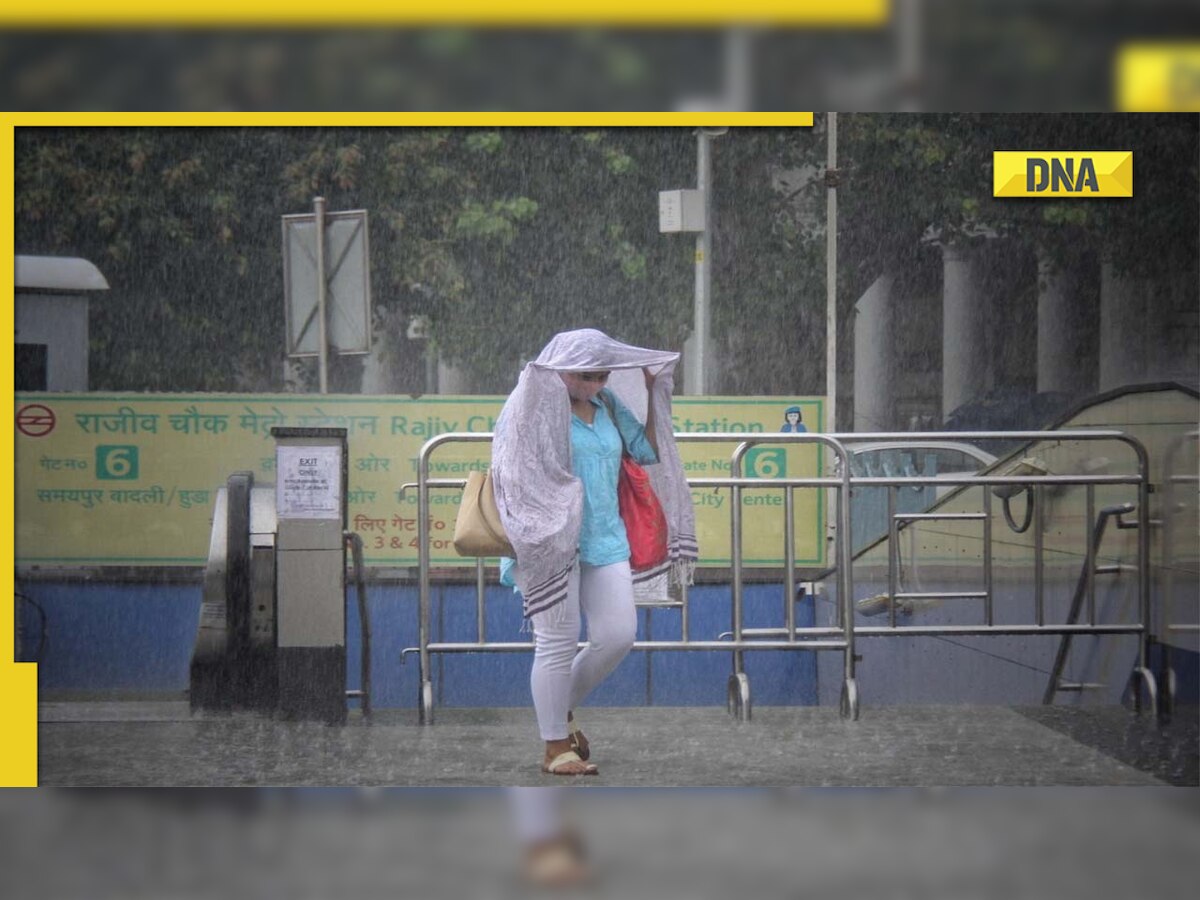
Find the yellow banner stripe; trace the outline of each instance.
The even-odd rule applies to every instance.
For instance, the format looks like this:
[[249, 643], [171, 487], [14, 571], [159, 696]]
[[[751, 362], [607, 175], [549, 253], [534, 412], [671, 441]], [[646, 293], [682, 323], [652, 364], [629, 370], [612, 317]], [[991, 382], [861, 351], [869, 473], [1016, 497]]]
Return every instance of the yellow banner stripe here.
[[0, 15], [0, 23], [11, 26], [60, 25], [122, 26], [131, 25], [342, 25], [385, 24], [424, 26], [444, 24], [494, 26], [574, 26], [598, 24], [617, 24], [634, 26], [767, 24], [799, 26], [881, 26], [887, 21], [891, 0], [747, 0], [736, 5], [723, 0], [661, 0], [652, 3], [633, 0], [577, 0], [573, 3], [530, 2], [526, 0], [502, 3], [491, 0], [457, 0], [445, 3], [401, 2], [381, 0], [354, 0], [342, 4], [273, 0], [252, 4], [216, 0], [210, 3], [184, 1], [156, 6], [123, 0], [101, 5], [87, 0], [59, 0], [41, 4], [9, 4]]
[[293, 126], [388, 127], [693, 127], [812, 127], [815, 113], [807, 112], [621, 112], [604, 113], [582, 112], [479, 113], [465, 112], [428, 113], [356, 113], [320, 112], [286, 113], [245, 112], [217, 113], [20, 113], [1, 114], [3, 121], [19, 126], [136, 127], [178, 126], [183, 127], [289, 127]]

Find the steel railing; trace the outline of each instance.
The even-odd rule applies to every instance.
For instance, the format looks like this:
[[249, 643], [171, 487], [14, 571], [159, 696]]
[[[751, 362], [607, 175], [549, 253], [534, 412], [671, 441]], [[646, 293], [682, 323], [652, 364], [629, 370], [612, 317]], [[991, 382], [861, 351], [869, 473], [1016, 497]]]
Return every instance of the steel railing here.
[[[1069, 430], [1065, 431], [892, 434], [752, 434], [685, 433], [674, 436], [679, 443], [734, 443], [728, 478], [688, 478], [689, 486], [730, 490], [731, 630], [714, 640], [692, 640], [688, 632], [686, 592], [677, 605], [683, 606], [680, 641], [647, 640], [635, 642], [634, 649], [655, 651], [728, 650], [733, 653], [733, 671], [728, 682], [730, 711], [742, 718], [750, 717], [749, 683], [743, 665], [746, 650], [834, 650], [842, 652], [844, 661], [839, 713], [845, 718], [858, 718], [855, 636], [1008, 635], [1024, 636], [1138, 634], [1138, 664], [1133, 672], [1135, 705], [1140, 711], [1143, 688], [1153, 707], [1157, 705], [1156, 681], [1148, 666], [1151, 625], [1149, 577], [1149, 457], [1142, 443], [1122, 432], [1110, 430]], [[1104, 625], [1095, 621], [1094, 580], [1089, 576], [1083, 586], [1089, 609], [1088, 623], [1046, 623], [1044, 562], [1045, 492], [1065, 486], [1084, 486], [1089, 524], [1094, 521], [1094, 489], [1110, 484], [1136, 487], [1136, 526], [1137, 622]], [[846, 445], [859, 441], [911, 441], [915, 447], [929, 440], [985, 440], [1012, 439], [1030, 442], [1079, 441], [1118, 441], [1131, 447], [1137, 459], [1137, 472], [1123, 475], [988, 474], [984, 475], [868, 477], [851, 475]], [[430, 659], [435, 653], [530, 652], [533, 643], [487, 641], [484, 620], [485, 561], [476, 561], [476, 642], [431, 642], [429, 490], [461, 488], [465, 479], [429, 478], [429, 458], [436, 449], [450, 443], [491, 441], [491, 433], [448, 433], [431, 439], [422, 447], [418, 460], [418, 482], [401, 487], [418, 491], [419, 646], [402, 651], [420, 655], [420, 721], [433, 722], [433, 696]], [[913, 523], [947, 518], [980, 522], [983, 530], [982, 591], [898, 591], [898, 537], [901, 529]], [[744, 628], [743, 623], [743, 491], [783, 488], [785, 621], [783, 628]], [[992, 487], [1029, 487], [1034, 508], [1034, 591], [1032, 624], [995, 624], [991, 545]], [[836, 517], [828, 575], [836, 580], [837, 600], [834, 625], [795, 626], [795, 556], [793, 492], [796, 488], [829, 489], [835, 497]], [[887, 626], [856, 625], [851, 551], [851, 488], [858, 487], [889, 487]], [[836, 477], [752, 479], [741, 474], [746, 453], [758, 444], [818, 444], [830, 447], [838, 462]], [[890, 498], [899, 487], [934, 484], [984, 487], [982, 513], [896, 513]], [[972, 625], [900, 625], [896, 619], [897, 602], [965, 597], [983, 601], [983, 623]], [[1095, 549], [1089, 540], [1085, 549], [1089, 567], [1094, 570]]]
[[[1135, 706], [1141, 710], [1143, 688], [1152, 708], [1158, 706], [1156, 678], [1149, 668], [1149, 647], [1153, 640], [1149, 575], [1150, 489], [1148, 452], [1138, 440], [1116, 430], [1064, 430], [1059, 431], [940, 433], [893, 433], [836, 435], [846, 445], [856, 442], [909, 441], [916, 447], [927, 441], [961, 440], [972, 441], [1005, 439], [1037, 443], [1087, 441], [1118, 441], [1130, 447], [1137, 459], [1137, 471], [1122, 475], [1031, 475], [998, 474], [941, 476], [851, 477], [851, 487], [887, 487], [889, 491], [889, 526], [887, 544], [888, 591], [880, 598], [889, 610], [887, 626], [854, 626], [854, 634], [873, 637], [894, 635], [925, 636], [1010, 635], [1015, 636], [1136, 634], [1139, 638], [1138, 663], [1133, 672]], [[1087, 540], [1084, 549], [1088, 574], [1084, 586], [1089, 612], [1089, 623], [1047, 624], [1045, 614], [1045, 492], [1051, 489], [1080, 485], [1086, 490], [1086, 522], [1096, 522], [1094, 489], [1104, 485], [1128, 485], [1137, 488], [1136, 523], [1127, 527], [1137, 528], [1136, 559], [1138, 614], [1136, 622], [1116, 624], [1095, 623], [1095, 546]], [[899, 532], [904, 521], [947, 519], [978, 520], [982, 525], [983, 587], [982, 591], [899, 592]], [[993, 618], [991, 507], [993, 487], [1011, 486], [1031, 487], [1034, 506], [1034, 548], [1033, 623], [996, 625]], [[983, 486], [983, 512], [962, 514], [932, 512], [924, 514], [896, 513], [891, 497], [898, 487], [928, 485]], [[975, 625], [899, 625], [895, 618], [899, 600], [936, 600], [953, 598], [983, 600], [983, 623]], [[763, 628], [744, 631], [750, 637], [778, 635], [782, 629]]]
[[[853, 590], [849, 548], [849, 468], [845, 448], [832, 436], [820, 434], [766, 434], [676, 433], [676, 443], [736, 444], [730, 460], [730, 477], [688, 479], [689, 486], [730, 489], [731, 569], [731, 610], [732, 640], [693, 640], [687, 631], [686, 594], [682, 597], [683, 615], [680, 641], [638, 640], [632, 649], [652, 651], [717, 650], [733, 652], [733, 670], [728, 683], [729, 710], [740, 718], [750, 718], [749, 682], [744, 670], [742, 654], [747, 650], [834, 650], [843, 652], [845, 678], [842, 693], [842, 715], [858, 717], [857, 691], [854, 681], [854, 639], [850, 606]], [[836, 494], [839, 525], [835, 532], [835, 571], [839, 597], [838, 628], [815, 630], [794, 628], [794, 609], [787, 613], [792, 629], [780, 640], [747, 640], [742, 636], [743, 604], [742, 491], [746, 490], [785, 489], [785, 511], [793, 510], [791, 495], [796, 488], [831, 488]], [[489, 642], [483, 629], [484, 562], [476, 562], [476, 642], [431, 642], [431, 606], [429, 529], [430, 489], [461, 489], [466, 479], [429, 477], [429, 458], [436, 449], [447, 444], [491, 441], [492, 433], [447, 433], [430, 439], [422, 446], [417, 462], [418, 482], [401, 486], [402, 491], [414, 488], [418, 491], [418, 647], [402, 650], [402, 658], [411, 653], [419, 654], [421, 722], [432, 722], [433, 704], [430, 657], [434, 653], [530, 652], [532, 642]], [[752, 478], [741, 475], [744, 456], [753, 445], [760, 444], [815, 444], [829, 446], [839, 461], [839, 477], [785, 478]], [[793, 517], [788, 516], [784, 527], [786, 583], [793, 587], [784, 600], [789, 609], [794, 602], [795, 549]]]
[[[1186, 636], [1200, 634], [1200, 623], [1196, 622], [1195, 582], [1190, 582], [1180, 591], [1180, 569], [1200, 578], [1200, 568], [1195, 565], [1196, 539], [1195, 530], [1186, 530], [1181, 543], [1178, 519], [1189, 515], [1195, 518], [1200, 501], [1200, 475], [1197, 470], [1197, 446], [1200, 441], [1200, 430], [1193, 430], [1173, 439], [1165, 454], [1162, 479], [1164, 487], [1162, 505], [1162, 591], [1157, 628], [1161, 656], [1159, 670], [1162, 685], [1159, 712], [1163, 720], [1173, 716], [1177, 677], [1171, 662], [1173, 641], [1186, 640]], [[1192, 450], [1191, 465], [1179, 466], [1179, 458], [1186, 447]], [[1176, 617], [1182, 609], [1190, 609], [1193, 621], [1180, 621]], [[1192, 559], [1180, 559], [1184, 552], [1191, 554]]]

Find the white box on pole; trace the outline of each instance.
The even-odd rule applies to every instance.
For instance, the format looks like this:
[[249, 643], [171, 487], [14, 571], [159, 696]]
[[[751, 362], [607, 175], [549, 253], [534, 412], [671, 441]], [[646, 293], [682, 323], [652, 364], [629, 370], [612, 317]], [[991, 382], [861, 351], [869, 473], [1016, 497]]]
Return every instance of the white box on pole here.
[[705, 230], [704, 200], [704, 191], [696, 189], [678, 189], [680, 190], [660, 191], [659, 196], [659, 229], [661, 233], [692, 232], [701, 232]]

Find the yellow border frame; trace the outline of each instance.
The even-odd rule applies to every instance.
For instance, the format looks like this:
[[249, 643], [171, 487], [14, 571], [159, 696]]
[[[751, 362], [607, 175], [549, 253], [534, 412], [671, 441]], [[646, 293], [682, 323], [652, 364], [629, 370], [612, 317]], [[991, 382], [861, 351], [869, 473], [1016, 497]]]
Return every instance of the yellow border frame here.
[[153, 6], [137, 0], [117, 0], [100, 6], [89, 0], [53, 0], [47, 3], [8, 7], [0, 16], [0, 25], [24, 27], [154, 27], [158, 26], [247, 27], [265, 26], [278, 27], [391, 25], [395, 26], [572, 27], [602, 25], [631, 27], [757, 25], [827, 27], [868, 27], [884, 25], [890, 14], [891, 0], [745, 0], [739, 4], [721, 0], [602, 0], [578, 0], [572, 3], [549, 3], [544, 0], [513, 0], [504, 4], [489, 0], [454, 0], [439, 5], [412, 0], [357, 0], [335, 5], [304, 0], [271, 0], [254, 4], [217, 0], [207, 3], [187, 0], [174, 4]]
[[[166, 127], [271, 126], [498, 127], [545, 126], [570, 127], [687, 127], [710, 126], [755, 127], [812, 127], [813, 112], [763, 113], [565, 113], [130, 113], [0, 113], [0, 239], [7, 251], [0, 253], [0, 276], [6, 288], [2, 309], [4, 334], [13, 335], [15, 306], [14, 267], [15, 164], [14, 145], [16, 127]], [[37, 785], [37, 664], [13, 663], [9, 648], [14, 648], [14, 617], [0, 614], [0, 693], [0, 720], [3, 724], [4, 740], [0, 742], [0, 786], [28, 787]], [[13, 345], [3, 342], [0, 352], [0, 388], [3, 479], [0, 485], [5, 510], [0, 518], [11, 564], [3, 568], [0, 590], [9, 597], [15, 588], [12, 561], [15, 555], [14, 490], [14, 374]]]
[[[0, 113], [0, 124], [18, 127], [401, 127], [793, 127], [812, 127], [814, 112], [639, 112], [605, 113], [551, 112], [542, 113], [444, 112], [422, 113], [321, 112], [307, 113], [234, 112], [228, 113], [165, 112], [155, 113]], [[12, 155], [11, 138], [4, 151]]]
[[[15, 618], [12, 613], [0, 614], [0, 690], [0, 720], [3, 724], [4, 739], [0, 741], [0, 784], [14, 786], [34, 786], [37, 782], [37, 672], [35, 664], [16, 664], [13, 660]], [[0, 569], [0, 592], [12, 597], [14, 582], [13, 558], [15, 554], [13, 494], [14, 476], [14, 376], [13, 345], [4, 341], [0, 355], [0, 416], [3, 420], [0, 465], [3, 469], [0, 491], [3, 495], [4, 513], [0, 518], [10, 563]], [[13, 150], [14, 128], [10, 119], [0, 117], [0, 244], [7, 250], [0, 253], [0, 278], [6, 287], [6, 301], [0, 305], [0, 333], [14, 335], [14, 157]]]

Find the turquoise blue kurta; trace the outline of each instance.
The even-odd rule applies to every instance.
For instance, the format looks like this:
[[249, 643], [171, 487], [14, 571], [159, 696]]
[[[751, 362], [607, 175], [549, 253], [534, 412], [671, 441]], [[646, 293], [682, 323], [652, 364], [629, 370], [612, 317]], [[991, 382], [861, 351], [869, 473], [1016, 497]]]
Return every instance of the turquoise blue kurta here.
[[[572, 473], [582, 481], [584, 499], [579, 548], [581, 562], [594, 566], [608, 565], [629, 559], [630, 551], [623, 522], [618, 514], [617, 489], [622, 453], [622, 434], [631, 457], [643, 465], [656, 463], [658, 459], [641, 423], [606, 387], [603, 392], [612, 404], [616, 414], [617, 424], [613, 422], [603, 401], [595, 397], [591, 402], [596, 408], [593, 424], [589, 425], [573, 413], [571, 419]], [[501, 559], [500, 576], [501, 584], [512, 585], [513, 559]]]

